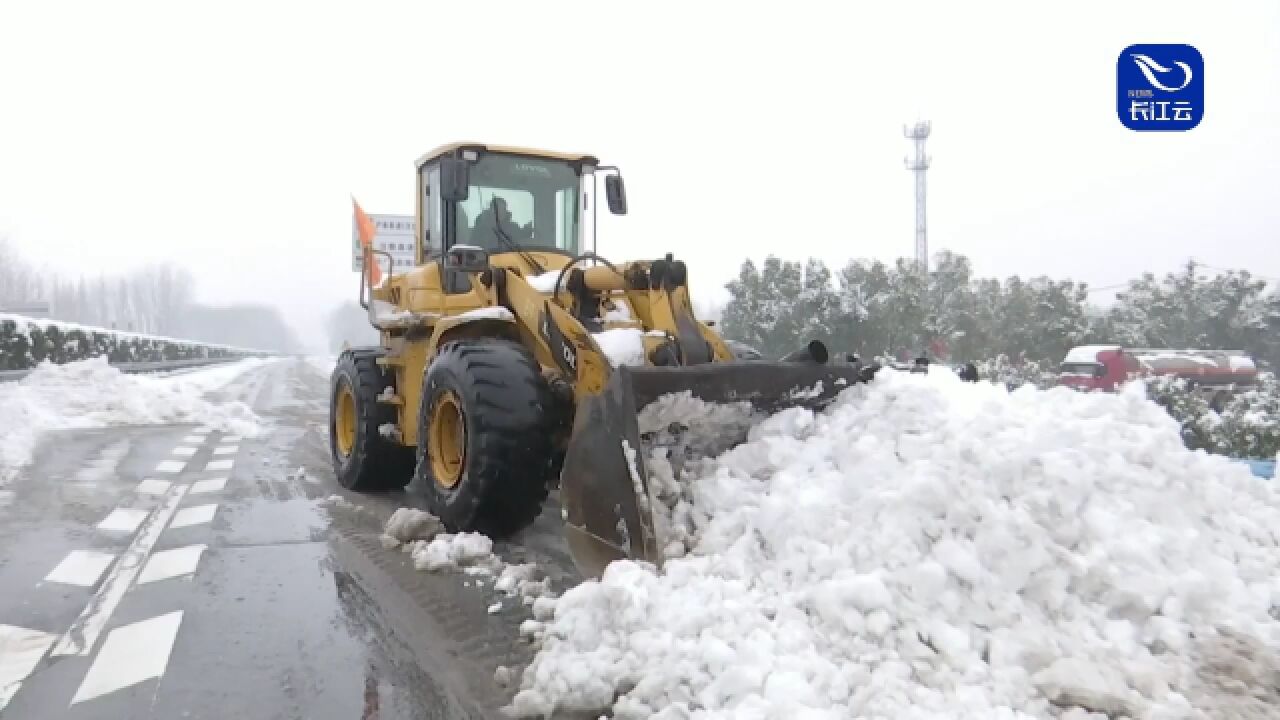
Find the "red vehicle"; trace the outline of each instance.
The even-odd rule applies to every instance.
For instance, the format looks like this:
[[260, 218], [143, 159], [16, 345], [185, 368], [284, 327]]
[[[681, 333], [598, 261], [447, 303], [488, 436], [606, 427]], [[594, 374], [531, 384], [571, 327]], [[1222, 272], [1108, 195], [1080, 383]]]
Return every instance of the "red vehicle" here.
[[1186, 379], [1201, 392], [1215, 409], [1220, 410], [1237, 386], [1256, 384], [1258, 371], [1252, 359], [1243, 352], [1226, 350], [1190, 350], [1127, 348], [1117, 345], [1076, 346], [1069, 351], [1060, 367], [1058, 384], [1083, 390], [1114, 391], [1118, 386], [1134, 378], [1167, 375]]

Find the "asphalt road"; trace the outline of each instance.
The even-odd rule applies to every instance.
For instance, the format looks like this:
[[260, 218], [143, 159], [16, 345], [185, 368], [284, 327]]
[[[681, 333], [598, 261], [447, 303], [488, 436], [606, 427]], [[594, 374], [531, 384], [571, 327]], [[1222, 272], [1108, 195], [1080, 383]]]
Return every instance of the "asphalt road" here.
[[[199, 426], [151, 426], [63, 432], [46, 439], [32, 464], [0, 494], [0, 717], [9, 720], [156, 718], [360, 719], [497, 717], [514, 690], [494, 680], [498, 666], [520, 669], [533, 654], [517, 628], [529, 615], [525, 606], [462, 574], [418, 572], [403, 552], [383, 548], [377, 538], [390, 512], [411, 502], [402, 494], [372, 496], [346, 493], [334, 481], [327, 451], [327, 377], [302, 360], [282, 360], [247, 372], [214, 396], [247, 401], [267, 422], [263, 435], [243, 439]], [[537, 562], [558, 592], [577, 581], [558, 531], [558, 510], [552, 501], [525, 536], [495, 549], [506, 561]], [[503, 607], [492, 615], [486, 608], [501, 598]]]

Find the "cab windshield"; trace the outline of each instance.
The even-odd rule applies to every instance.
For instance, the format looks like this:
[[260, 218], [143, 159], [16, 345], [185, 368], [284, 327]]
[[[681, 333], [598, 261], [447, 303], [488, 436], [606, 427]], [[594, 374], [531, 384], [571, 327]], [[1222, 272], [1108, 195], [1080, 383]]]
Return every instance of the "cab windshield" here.
[[573, 255], [578, 254], [578, 231], [580, 219], [578, 198], [579, 176], [568, 162], [501, 154], [484, 154], [470, 167], [468, 200], [456, 204], [455, 214], [456, 243], [481, 247], [493, 253], [512, 251], [511, 243], [522, 249], [556, 250]]

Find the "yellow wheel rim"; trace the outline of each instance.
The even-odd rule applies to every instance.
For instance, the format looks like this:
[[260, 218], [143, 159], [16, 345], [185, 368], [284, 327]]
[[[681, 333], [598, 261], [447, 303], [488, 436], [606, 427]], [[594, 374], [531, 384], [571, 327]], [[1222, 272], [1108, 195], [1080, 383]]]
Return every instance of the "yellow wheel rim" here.
[[336, 414], [336, 426], [335, 430], [337, 446], [340, 454], [344, 457], [350, 456], [356, 443], [357, 427], [358, 423], [354, 395], [349, 385], [344, 383], [339, 387]]
[[431, 415], [428, 451], [435, 480], [443, 488], [453, 488], [462, 478], [466, 444], [466, 432], [461, 403], [452, 391], [445, 391], [437, 400]]

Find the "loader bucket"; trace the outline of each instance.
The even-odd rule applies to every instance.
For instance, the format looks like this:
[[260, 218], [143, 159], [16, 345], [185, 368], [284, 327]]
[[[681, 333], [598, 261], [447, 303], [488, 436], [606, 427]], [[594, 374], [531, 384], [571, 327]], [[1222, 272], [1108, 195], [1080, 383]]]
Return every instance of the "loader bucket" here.
[[[614, 370], [603, 392], [580, 401], [563, 465], [560, 488], [566, 538], [573, 560], [584, 577], [598, 578], [610, 561], [626, 558], [661, 565], [664, 544], [655, 527], [649, 481], [645, 461], [648, 449], [638, 419], [644, 408], [667, 394], [687, 392], [704, 403], [748, 403], [756, 412], [770, 414], [797, 405], [817, 410], [830, 403], [841, 390], [870, 378], [876, 368], [857, 365], [829, 365], [810, 358], [808, 362], [721, 362], [678, 367], [620, 367]], [[733, 443], [746, 439], [743, 427], [740, 435]]]

